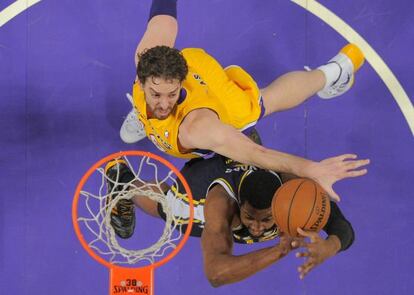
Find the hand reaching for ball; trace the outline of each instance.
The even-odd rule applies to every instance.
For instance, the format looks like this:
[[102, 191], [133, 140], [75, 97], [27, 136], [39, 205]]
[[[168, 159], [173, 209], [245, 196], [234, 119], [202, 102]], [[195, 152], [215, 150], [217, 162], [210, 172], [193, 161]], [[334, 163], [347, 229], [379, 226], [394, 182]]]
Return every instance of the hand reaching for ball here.
[[333, 200], [340, 201], [340, 197], [333, 189], [333, 184], [342, 179], [353, 177], [358, 177], [366, 174], [368, 170], [366, 168], [362, 169], [361, 168], [369, 164], [371, 160], [367, 159], [359, 160], [355, 154], [345, 154], [335, 157], [328, 158], [319, 162], [315, 162], [304, 171], [305, 176], [314, 180], [321, 185], [321, 186]]
[[304, 239], [299, 239], [293, 240], [291, 244], [292, 248], [304, 248], [301, 252], [296, 252], [296, 257], [301, 258], [305, 258], [305, 262], [300, 266], [298, 268], [299, 276], [301, 280], [312, 270], [317, 266], [322, 263], [327, 259], [335, 255], [339, 250], [341, 246], [339, 239], [335, 236], [329, 236], [326, 240], [321, 237], [318, 233], [309, 231], [305, 231], [297, 227], [297, 231], [300, 235], [309, 239], [309, 243]]

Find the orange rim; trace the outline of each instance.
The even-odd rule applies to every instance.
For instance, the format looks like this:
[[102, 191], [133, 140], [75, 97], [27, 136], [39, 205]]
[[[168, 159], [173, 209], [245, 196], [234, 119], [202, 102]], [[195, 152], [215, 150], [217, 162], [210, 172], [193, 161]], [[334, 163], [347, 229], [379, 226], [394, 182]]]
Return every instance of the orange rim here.
[[188, 239], [191, 231], [193, 221], [194, 209], [192, 193], [186, 180], [179, 170], [171, 163], [162, 157], [152, 153], [143, 151], [137, 151], [123, 151], [111, 154], [103, 158], [94, 164], [83, 176], [77, 186], [72, 205], [72, 221], [75, 232], [82, 246], [89, 254], [94, 259], [105, 266], [110, 269], [123, 269], [129, 267], [118, 266], [107, 261], [95, 253], [88, 245], [83, 236], [78, 223], [78, 213], [77, 211], [80, 192], [86, 182], [95, 170], [112, 159], [118, 158], [124, 156], [136, 156], [149, 157], [162, 163], [175, 173], [182, 183], [188, 196], [189, 200], [190, 214], [189, 223], [183, 237], [173, 251], [161, 260], [147, 266], [142, 267], [156, 268], [166, 263], [174, 257], [182, 248]]

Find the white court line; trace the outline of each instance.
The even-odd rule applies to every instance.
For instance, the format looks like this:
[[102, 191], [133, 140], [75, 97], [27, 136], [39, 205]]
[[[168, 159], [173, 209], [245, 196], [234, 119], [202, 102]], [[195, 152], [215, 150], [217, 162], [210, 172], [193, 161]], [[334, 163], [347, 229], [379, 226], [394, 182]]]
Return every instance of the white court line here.
[[41, 1], [42, 0], [17, 0], [17, 1], [13, 3], [0, 12], [0, 27], [1, 27], [10, 20], [25, 10], [32, 6]]
[[411, 130], [413, 137], [414, 135], [414, 107], [405, 91], [395, 76], [379, 55], [375, 51], [359, 34], [335, 14], [319, 3], [314, 0], [290, 0], [293, 2], [302, 7], [321, 19], [335, 30], [351, 43], [356, 44], [363, 52], [367, 60], [371, 65], [386, 85], [400, 108]]

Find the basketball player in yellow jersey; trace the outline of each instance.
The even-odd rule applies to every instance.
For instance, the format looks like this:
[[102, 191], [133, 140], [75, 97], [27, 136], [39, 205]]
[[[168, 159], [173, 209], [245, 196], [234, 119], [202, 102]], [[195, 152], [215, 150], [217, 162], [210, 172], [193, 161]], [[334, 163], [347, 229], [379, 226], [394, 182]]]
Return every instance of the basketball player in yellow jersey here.
[[363, 63], [364, 57], [356, 46], [348, 45], [328, 63], [311, 72], [301, 71], [285, 74], [263, 89], [259, 89], [249, 74], [239, 67], [231, 67], [225, 70], [218, 64], [216, 60], [201, 49], [185, 49], [181, 51], [173, 48], [177, 34], [178, 26], [176, 18], [176, 0], [153, 0], [147, 29], [136, 50], [137, 78], [133, 88], [133, 100], [134, 109], [128, 116], [121, 129], [121, 138], [128, 143], [136, 142], [140, 134], [135, 132], [141, 127], [158, 148], [171, 155], [184, 158], [190, 158], [203, 155], [207, 151], [212, 151], [243, 163], [263, 168], [292, 174], [313, 179], [319, 183], [333, 199], [339, 200], [339, 196], [332, 190], [332, 185], [340, 179], [364, 175], [368, 170], [360, 168], [369, 164], [369, 160], [357, 160], [357, 155], [347, 154], [317, 162], [269, 149], [254, 143], [242, 133], [252, 126], [263, 116], [297, 106], [316, 93], [323, 98], [330, 98], [341, 94], [350, 88], [354, 78], [354, 73]]

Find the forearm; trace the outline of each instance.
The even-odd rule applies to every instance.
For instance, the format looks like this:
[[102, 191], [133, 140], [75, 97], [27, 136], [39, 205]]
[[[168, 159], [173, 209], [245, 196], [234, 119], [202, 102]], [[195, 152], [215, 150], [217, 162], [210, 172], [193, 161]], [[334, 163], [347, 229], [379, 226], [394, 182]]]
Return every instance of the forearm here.
[[328, 253], [329, 253], [328, 257], [331, 257], [338, 253], [341, 249], [341, 242], [337, 236], [335, 235], [329, 235], [327, 239], [326, 240], [328, 244]]
[[225, 144], [218, 146], [215, 151], [236, 161], [247, 164], [252, 165], [265, 169], [293, 174], [298, 176], [311, 178], [312, 176], [308, 171], [314, 162], [300, 157], [267, 148], [254, 143], [241, 133], [238, 135], [234, 134], [234, 139], [225, 141]]
[[182, 147], [189, 150], [194, 149], [205, 149], [210, 150], [244, 164], [253, 165], [261, 168], [298, 175], [300, 177], [312, 177], [311, 172], [314, 162], [303, 158], [274, 150], [266, 148], [253, 142], [253, 141], [230, 125], [224, 124], [220, 121], [215, 113], [207, 109], [197, 109], [188, 114], [180, 126], [179, 135], [179, 141]]
[[354, 232], [352, 226], [348, 220], [344, 217], [337, 204], [331, 201], [331, 212], [327, 223], [324, 229], [328, 236], [335, 236], [339, 240], [340, 246], [340, 251], [343, 251], [349, 248], [352, 244], [354, 240]]
[[287, 254], [287, 249], [281, 249], [279, 245], [275, 246], [262, 249], [240, 256], [236, 256], [224, 254], [215, 256], [214, 260], [210, 261], [206, 269], [207, 276], [212, 286], [216, 287], [240, 281], [250, 276], [267, 267], [283, 257]]
[[314, 162], [307, 159], [296, 156], [282, 152], [270, 149], [257, 145], [245, 151], [244, 154], [249, 162], [248, 164], [260, 167], [264, 169], [267, 169], [296, 175], [298, 177], [306, 177], [311, 178], [311, 176], [308, 172], [310, 168]]

